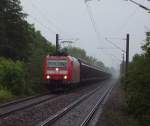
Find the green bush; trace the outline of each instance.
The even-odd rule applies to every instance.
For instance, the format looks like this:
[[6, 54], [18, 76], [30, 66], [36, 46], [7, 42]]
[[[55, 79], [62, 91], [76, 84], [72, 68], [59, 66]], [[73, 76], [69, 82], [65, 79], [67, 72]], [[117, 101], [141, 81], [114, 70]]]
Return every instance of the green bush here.
[[132, 62], [129, 64], [129, 68], [125, 83], [126, 101], [127, 99], [128, 110], [129, 114], [135, 119], [136, 119], [138, 123], [142, 126], [149, 126], [150, 122], [150, 83], [150, 32], [147, 32], [146, 35], [145, 43], [142, 47], [143, 53], [139, 55], [135, 55], [133, 58]]
[[13, 62], [15, 61], [9, 60], [11, 59], [0, 58], [0, 82], [1, 86], [7, 89], [13, 93], [15, 95], [21, 95], [25, 93], [26, 92], [25, 77], [24, 63], [19, 61]]
[[126, 98], [128, 106], [128, 110], [129, 114], [133, 116], [133, 117], [137, 119], [142, 126], [147, 126], [150, 122], [150, 96], [149, 98], [150, 92], [150, 60], [144, 57], [146, 56], [143, 55], [135, 55], [132, 62], [130, 63], [129, 68], [128, 77], [127, 75], [125, 86], [126, 94]]
[[13, 98], [13, 96], [11, 92], [5, 89], [0, 89], [0, 102], [7, 101], [8, 101], [8, 100]]

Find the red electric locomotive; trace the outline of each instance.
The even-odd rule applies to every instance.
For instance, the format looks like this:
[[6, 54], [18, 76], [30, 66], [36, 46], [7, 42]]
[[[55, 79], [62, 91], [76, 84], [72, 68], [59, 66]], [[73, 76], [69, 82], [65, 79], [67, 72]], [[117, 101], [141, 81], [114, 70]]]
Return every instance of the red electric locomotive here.
[[47, 55], [49, 56], [46, 56], [44, 63], [44, 79], [50, 86], [55, 85], [59, 86], [72, 84], [75, 83], [79, 83], [80, 81], [80, 64], [76, 58], [69, 56], [53, 56]]
[[52, 55], [54, 56], [47, 55], [44, 62], [44, 80], [48, 86], [53, 88], [54, 90], [56, 86], [58, 88], [69, 86], [70, 87], [75, 84], [87, 82], [93, 82], [102, 80], [107, 79], [111, 77], [111, 74], [102, 69], [98, 68], [100, 67], [93, 66], [80, 59], [77, 59], [71, 56], [65, 55]]

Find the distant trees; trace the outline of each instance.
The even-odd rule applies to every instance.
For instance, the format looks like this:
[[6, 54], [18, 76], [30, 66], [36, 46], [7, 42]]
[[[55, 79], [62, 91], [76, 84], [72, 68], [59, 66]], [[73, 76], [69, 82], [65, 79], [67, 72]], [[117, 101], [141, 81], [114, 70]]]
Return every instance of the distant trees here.
[[150, 84], [150, 32], [147, 32], [146, 34], [146, 38], [145, 43], [142, 47], [143, 51], [143, 53], [139, 55], [137, 53], [134, 57], [132, 61], [129, 66], [129, 70], [128, 75], [126, 79], [125, 88], [129, 114], [133, 115], [139, 122], [141, 126], [149, 126], [150, 122]]
[[89, 56], [87, 55], [85, 50], [77, 47], [69, 47], [65, 49], [67, 50], [66, 51], [71, 55], [77, 58], [80, 58], [84, 60], [88, 63], [93, 65], [98, 66], [101, 68], [104, 68], [105, 70], [105, 67], [103, 63], [104, 62], [99, 61], [95, 58], [91, 56]]

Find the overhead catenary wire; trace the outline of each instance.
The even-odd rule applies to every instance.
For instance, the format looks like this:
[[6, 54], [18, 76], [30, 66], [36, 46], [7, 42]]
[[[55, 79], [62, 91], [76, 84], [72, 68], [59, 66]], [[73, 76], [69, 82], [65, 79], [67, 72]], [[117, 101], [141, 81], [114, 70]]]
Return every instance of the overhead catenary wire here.
[[122, 60], [118, 58], [118, 57], [111, 53], [107, 53], [104, 55], [109, 55], [113, 58], [117, 59], [118, 61], [122, 62]]
[[115, 47], [124, 53], [126, 53], [126, 51], [122, 49], [122, 48], [115, 44], [111, 41], [106, 38], [105, 39], [106, 41], [110, 43]]
[[[28, 16], [29, 14], [28, 18], [34, 20], [30, 23], [35, 24], [35, 22], [38, 24], [44, 29], [54, 34], [58, 33], [57, 32], [56, 30], [52, 28], [48, 25], [46, 25], [40, 20], [36, 17], [35, 17], [33, 13], [31, 15], [29, 12]], [[32, 0], [30, 6], [31, 4], [33, 8]], [[36, 8], [36, 10], [37, 10], [37, 9]]]
[[127, 0], [125, 1], [129, 1], [137, 5], [143, 9], [147, 11], [148, 11], [148, 14], [150, 12], [150, 8], [147, 7], [133, 0]]
[[[87, 2], [85, 2], [89, 16], [91, 20], [93, 27], [98, 39], [100, 42], [100, 37], [98, 36], [100, 36], [96, 26], [96, 23], [95, 23], [93, 15], [91, 9], [90, 11], [90, 6], [88, 6]], [[117, 48], [122, 51], [124, 52], [125, 51], [118, 46], [112, 42], [110, 41], [106, 38], [105, 39], [105, 40], [115, 47], [116, 48]]]
[[98, 30], [96, 26], [95, 20], [94, 19], [92, 11], [89, 5], [88, 6], [88, 2], [85, 1], [87, 11], [91, 22], [95, 33], [96, 33], [96, 36], [99, 42], [101, 40], [99, 31]]
[[[87, 9], [88, 14], [90, 18], [90, 20], [93, 26], [94, 31], [96, 34], [98, 41], [101, 41], [100, 34], [96, 26], [95, 20], [94, 19], [93, 14], [89, 5], [88, 6], [88, 1], [90, 1], [92, 0], [87, 0], [87, 1], [85, 0], [86, 7]], [[112, 42], [110, 41], [105, 38], [105, 40], [116, 48], [122, 51], [122, 52], [126, 52], [118, 46]], [[104, 54], [103, 50], [102, 53]], [[115, 57], [114, 55], [113, 57]], [[111, 55], [112, 55], [112, 54], [111, 53]], [[118, 59], [118, 58], [117, 57], [117, 59]]]
[[128, 15], [126, 19], [120, 28], [118, 29], [118, 33], [119, 33], [125, 29], [123, 28], [126, 28], [131, 20], [133, 19], [137, 12], [137, 8], [138, 10], [137, 6], [134, 11], [130, 14], [129, 13], [129, 17]]
[[[62, 36], [62, 34], [71, 38], [72, 38], [72, 35], [67, 32], [67, 33], [64, 31], [60, 25], [59, 23], [59, 25], [55, 23], [53, 22], [55, 22], [55, 18], [53, 17], [49, 17], [45, 16], [48, 15], [48, 10], [47, 9], [42, 7], [41, 5], [40, 8], [35, 4], [32, 2], [32, 6], [40, 13], [45, 20], [53, 26], [54, 26], [55, 30], [56, 28], [57, 33], [61, 34]], [[39, 6], [40, 4], [40, 0], [35, 1], [38, 2]]]
[[54, 34], [56, 34], [56, 31], [55, 31], [47, 26], [45, 25], [35, 17], [31, 15], [30, 14], [30, 18], [31, 18], [35, 21], [45, 29], [46, 29]]
[[31, 3], [32, 7], [37, 10], [40, 14], [49, 24], [50, 25], [54, 27], [56, 32], [58, 33], [62, 33], [61, 32], [60, 28], [56, 25], [55, 24], [50, 18], [45, 15], [48, 15], [43, 12], [45, 11], [43, 11], [32, 2]]
[[[122, 60], [120, 59], [115, 54], [109, 53], [108, 52], [105, 52], [103, 53], [104, 58], [106, 58], [107, 61], [107, 59], [110, 60], [111, 59], [111, 62], [109, 62], [109, 64], [110, 66], [114, 66], [114, 65], [120, 64], [120, 62], [122, 62]], [[115, 64], [113, 65], [113, 64]], [[105, 56], [104, 55], [105, 55]], [[108, 58], [109, 57], [109, 58]]]
[[[42, 20], [33, 14], [33, 13], [29, 15], [29, 19], [30, 17], [33, 21], [34, 22], [35, 22], [41, 27], [47, 31], [43, 33], [47, 34], [46, 37], [47, 35], [46, 39], [48, 37], [50, 33], [53, 33], [55, 37], [56, 34], [61, 34], [62, 36], [62, 31], [60, 27], [56, 24], [54, 20], [51, 20], [51, 18], [49, 18], [48, 13], [45, 13], [49, 11], [45, 11], [46, 9], [47, 8], [43, 8], [43, 10], [41, 5], [40, 7], [32, 1], [31, 2], [30, 7], [31, 5], [33, 9], [34, 7], [35, 12], [39, 14], [38, 15], [42, 16]], [[71, 36], [70, 38], [72, 38], [72, 36], [70, 35], [66, 34], [68, 35], [65, 34], [65, 36]], [[39, 3], [40, 6], [40, 2], [39, 1], [35, 1]], [[61, 38], [60, 40], [62, 40]]]
[[[93, 15], [92, 11], [89, 5], [88, 6], [88, 1], [92, 1], [90, 0], [85, 0], [85, 3], [88, 14], [90, 20], [93, 27], [95, 33], [98, 41], [100, 42], [101, 41], [100, 34], [97, 29], [95, 21]], [[103, 51], [102, 52], [103, 54]]]

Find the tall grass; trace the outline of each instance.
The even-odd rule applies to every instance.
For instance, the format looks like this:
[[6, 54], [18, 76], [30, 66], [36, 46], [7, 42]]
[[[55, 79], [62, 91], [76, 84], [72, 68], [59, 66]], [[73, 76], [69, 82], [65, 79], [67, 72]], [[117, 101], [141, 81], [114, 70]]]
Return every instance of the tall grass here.
[[14, 97], [11, 92], [6, 89], [0, 89], [0, 103], [4, 103], [3, 102], [11, 100], [13, 97], [14, 99]]

